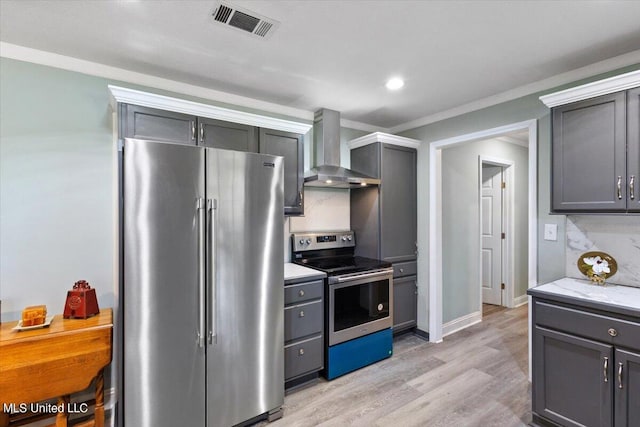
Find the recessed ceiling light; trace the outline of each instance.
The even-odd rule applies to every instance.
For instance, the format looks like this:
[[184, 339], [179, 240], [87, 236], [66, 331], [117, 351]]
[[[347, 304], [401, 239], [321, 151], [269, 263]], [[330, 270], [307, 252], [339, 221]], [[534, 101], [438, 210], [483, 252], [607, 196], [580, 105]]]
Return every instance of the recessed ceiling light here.
[[397, 78], [392, 78], [387, 81], [386, 84], [387, 89], [392, 90], [397, 90], [403, 87], [404, 85], [404, 80], [396, 77]]

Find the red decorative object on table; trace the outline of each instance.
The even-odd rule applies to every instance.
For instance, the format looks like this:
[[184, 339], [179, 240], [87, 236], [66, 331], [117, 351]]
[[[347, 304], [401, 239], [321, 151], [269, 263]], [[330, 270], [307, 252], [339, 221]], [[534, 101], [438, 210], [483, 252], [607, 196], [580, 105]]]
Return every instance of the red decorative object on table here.
[[81, 280], [74, 283], [73, 290], [68, 291], [63, 314], [63, 319], [76, 318], [85, 319], [100, 313], [95, 290], [91, 288], [88, 282], [84, 280]]

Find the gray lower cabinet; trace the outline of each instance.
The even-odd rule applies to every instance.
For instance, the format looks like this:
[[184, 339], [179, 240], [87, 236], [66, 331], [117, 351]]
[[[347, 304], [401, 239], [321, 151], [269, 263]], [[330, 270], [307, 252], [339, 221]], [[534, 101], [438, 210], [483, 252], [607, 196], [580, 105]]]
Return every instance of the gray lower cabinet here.
[[412, 276], [393, 278], [393, 327], [394, 333], [415, 327], [417, 323], [417, 276]]
[[315, 280], [304, 282], [285, 284], [285, 303], [284, 312], [285, 340], [285, 387], [289, 388], [298, 384], [299, 380], [304, 380], [310, 377], [317, 377], [318, 372], [324, 367], [324, 280]]
[[640, 193], [637, 182], [640, 171], [640, 110], [638, 106], [640, 95], [640, 88], [609, 94], [552, 108], [552, 211], [560, 213], [640, 212]]
[[350, 192], [351, 209], [351, 225], [356, 234], [356, 255], [381, 259], [394, 263], [394, 333], [415, 327], [417, 323], [417, 226], [416, 183], [417, 153], [415, 149], [385, 143], [377, 142], [351, 150], [351, 169], [381, 179], [381, 183], [379, 187], [357, 189]]
[[119, 104], [119, 133], [122, 138], [129, 138], [146, 139], [193, 145], [196, 145], [196, 137], [197, 117], [190, 115], [127, 104]]
[[303, 135], [289, 132], [261, 128], [259, 134], [259, 149], [260, 153], [280, 156], [284, 157], [284, 206], [285, 216], [302, 215], [304, 211], [303, 189], [304, 179], [303, 167], [304, 163], [303, 158]]
[[637, 318], [606, 311], [606, 305], [598, 307], [592, 302], [586, 307], [541, 299], [534, 295], [533, 304], [532, 416], [534, 425], [640, 427], [640, 313]]

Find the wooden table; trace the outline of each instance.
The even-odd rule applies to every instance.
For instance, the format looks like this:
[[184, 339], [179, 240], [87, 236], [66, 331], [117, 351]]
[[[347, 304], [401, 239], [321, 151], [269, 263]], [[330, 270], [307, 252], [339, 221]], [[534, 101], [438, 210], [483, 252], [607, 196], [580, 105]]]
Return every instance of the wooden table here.
[[86, 389], [96, 377], [96, 387], [94, 419], [90, 425], [104, 427], [104, 386], [103, 370], [112, 360], [112, 334], [113, 322], [111, 309], [102, 309], [99, 314], [87, 319], [63, 319], [61, 315], [56, 315], [49, 327], [19, 332], [11, 329], [19, 322], [7, 322], [2, 324], [0, 330], [0, 426], [5, 427], [13, 424], [14, 417], [2, 412], [4, 404], [28, 404], [58, 398], [57, 406], [66, 410], [61, 413], [48, 412], [56, 416], [56, 427], [67, 427], [69, 400], [69, 395]]

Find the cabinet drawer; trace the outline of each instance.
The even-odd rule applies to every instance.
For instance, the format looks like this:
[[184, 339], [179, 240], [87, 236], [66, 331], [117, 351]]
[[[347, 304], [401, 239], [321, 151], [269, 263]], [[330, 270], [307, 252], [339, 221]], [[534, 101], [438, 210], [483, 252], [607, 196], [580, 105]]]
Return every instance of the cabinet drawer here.
[[624, 320], [571, 308], [563, 307], [543, 302], [536, 301], [534, 306], [535, 312], [535, 321], [537, 325], [546, 327], [616, 345], [640, 350], [640, 323]]
[[324, 306], [321, 300], [320, 301], [297, 305], [285, 308], [285, 342], [307, 336], [316, 333], [322, 332], [323, 326], [323, 312]]
[[284, 293], [284, 297], [285, 305], [294, 304], [316, 299], [322, 299], [324, 287], [324, 281], [320, 280], [318, 281], [309, 282], [285, 286]]
[[417, 274], [417, 261], [412, 261], [410, 262], [394, 263], [393, 266], [394, 273], [393, 276], [398, 277], [408, 276]]
[[319, 336], [314, 338], [285, 347], [285, 380], [307, 373], [320, 370], [323, 366], [323, 336]]

